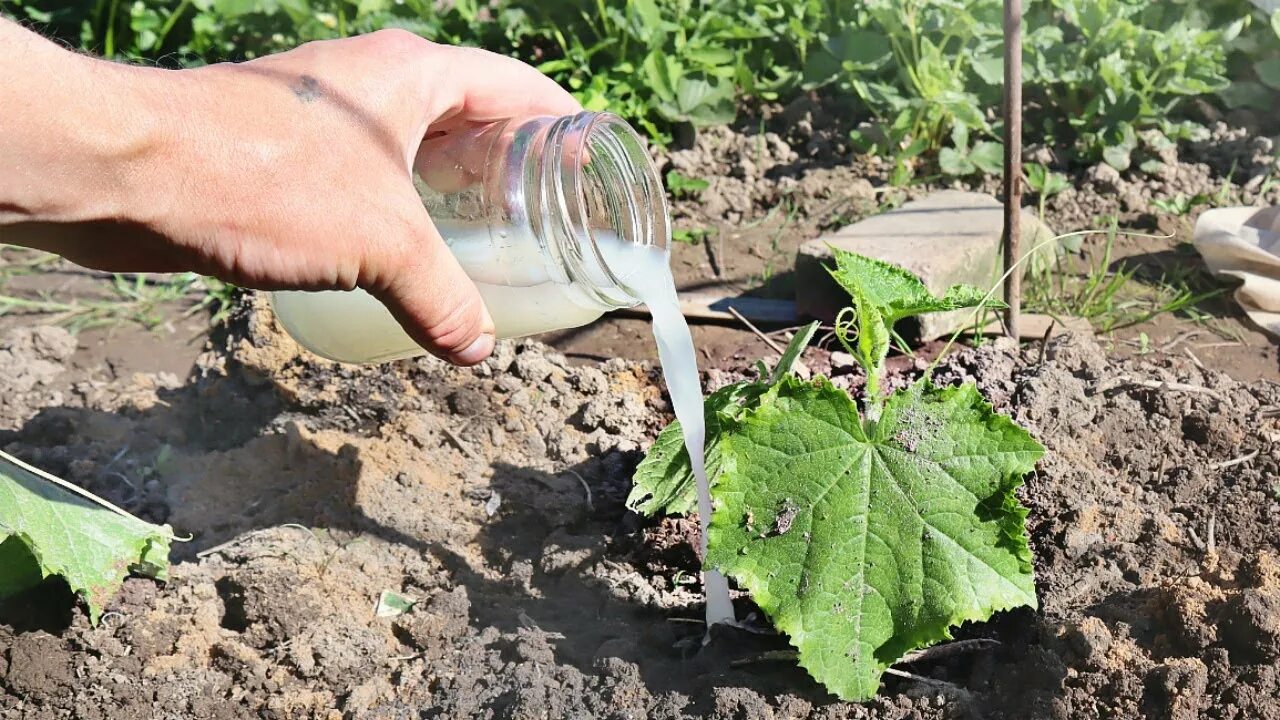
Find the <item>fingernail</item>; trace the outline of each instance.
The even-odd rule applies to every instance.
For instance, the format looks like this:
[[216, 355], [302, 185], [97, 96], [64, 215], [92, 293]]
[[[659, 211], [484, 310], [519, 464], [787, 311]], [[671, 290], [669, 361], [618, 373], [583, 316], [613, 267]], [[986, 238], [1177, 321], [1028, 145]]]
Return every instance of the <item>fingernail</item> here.
[[479, 336], [464, 350], [453, 355], [452, 359], [456, 364], [467, 366], [478, 364], [491, 355], [495, 346], [495, 335], [485, 333]]

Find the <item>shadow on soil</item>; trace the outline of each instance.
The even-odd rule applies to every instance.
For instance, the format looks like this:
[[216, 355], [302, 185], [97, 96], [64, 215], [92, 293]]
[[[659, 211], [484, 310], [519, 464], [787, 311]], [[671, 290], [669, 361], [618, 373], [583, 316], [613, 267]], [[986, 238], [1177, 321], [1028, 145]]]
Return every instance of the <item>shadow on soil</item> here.
[[[471, 631], [516, 634], [532, 628], [550, 640], [554, 662], [593, 675], [610, 662], [633, 662], [646, 689], [654, 694], [675, 692], [692, 699], [690, 710], [709, 714], [720, 689], [748, 688], [767, 698], [794, 694], [821, 706], [835, 700], [791, 661], [766, 660], [761, 655], [789, 647], [782, 636], [717, 629], [717, 642], [701, 648], [700, 604], [659, 607], [651, 563], [636, 562], [637, 556], [654, 550], [645, 544], [654, 525], [626, 511], [623, 502], [639, 452], [592, 457], [555, 474], [504, 462], [491, 464], [488, 481], [460, 480], [462, 498], [433, 506], [443, 495], [421, 495], [409, 474], [434, 472], [432, 468], [370, 466], [357, 445], [378, 440], [360, 419], [342, 436], [351, 442], [319, 443], [307, 420], [321, 421], [289, 406], [269, 383], [248, 382], [233, 371], [228, 378], [191, 378], [183, 387], [159, 392], [160, 402], [145, 410], [102, 411], [63, 406], [43, 409], [18, 431], [0, 434], [0, 444], [29, 462], [75, 482], [150, 521], [169, 524], [194, 540], [175, 546], [174, 561], [194, 562], [246, 541], [258, 531], [290, 524], [325, 530], [348, 541], [371, 536], [433, 559], [448, 572], [447, 586], [465, 588]], [[963, 656], [910, 667], [917, 675], [948, 679], [936, 686], [886, 677], [881, 697], [892, 703], [899, 695], [931, 690], [970, 696], [964, 688], [998, 685], [1026, 652], [1025, 636], [1038, 626], [1026, 613], [1015, 613], [984, 625], [961, 628], [958, 637], [997, 637], [1006, 645], [979, 657]], [[65, 632], [75, 618], [65, 585], [53, 580], [0, 608], [0, 617], [16, 631]], [[217, 580], [225, 628], [244, 633], [243, 585], [228, 573]], [[1062, 684], [1062, 676], [1039, 663], [1021, 683], [1041, 694]], [[677, 571], [696, 577], [697, 561], [684, 546], [665, 559], [667, 577]], [[487, 500], [498, 507], [477, 524], [464, 518]], [[740, 600], [739, 617], [756, 609]]]
[[[160, 393], [163, 402], [145, 411], [106, 412], [66, 406], [43, 409], [19, 430], [0, 434], [0, 444], [29, 462], [75, 482], [151, 522], [172, 524], [177, 534], [194, 536], [190, 543], [174, 543], [173, 562], [192, 562], [241, 542], [260, 530], [291, 524], [326, 530], [337, 537], [375, 537], [435, 559], [448, 571], [452, 585], [465, 587], [470, 603], [470, 624], [478, 631], [492, 627], [505, 634], [534, 627], [549, 635], [557, 664], [571, 665], [588, 674], [610, 657], [636, 663], [646, 687], [653, 693], [677, 691], [704, 702], [717, 686], [751, 687], [764, 694], [797, 693], [820, 703], [833, 699], [790, 662], [758, 662], [739, 670], [730, 663], [788, 647], [783, 637], [718, 629], [718, 641], [700, 650], [699, 605], [663, 611], [634, 601], [634, 592], [649, 589], [648, 581], [628, 565], [625, 549], [638, 545], [643, 521], [623, 508], [618, 488], [630, 482], [597, 457], [555, 474], [503, 463], [493, 464], [490, 486], [502, 505], [470, 541], [484, 557], [483, 570], [452, 540], [448, 507], [418, 512], [425, 527], [381, 521], [364, 512], [361, 483], [365, 469], [353, 444], [329, 451], [306, 437], [296, 416], [289, 416], [267, 387], [211, 387], [197, 379], [181, 388]], [[69, 629], [79, 612], [64, 581], [54, 578], [0, 606], [0, 619], [18, 633], [42, 631], [57, 635]], [[551, 491], [574, 475], [583, 479], [578, 507], [565, 507], [564, 494]], [[223, 627], [236, 629], [236, 582], [218, 584], [228, 608]], [[142, 477], [127, 477], [120, 461], [125, 455], [144, 457]], [[559, 537], [568, 548], [551, 568], [545, 560], [546, 548]], [[606, 578], [587, 570], [602, 559], [618, 571]], [[742, 604], [740, 615], [755, 609]]]

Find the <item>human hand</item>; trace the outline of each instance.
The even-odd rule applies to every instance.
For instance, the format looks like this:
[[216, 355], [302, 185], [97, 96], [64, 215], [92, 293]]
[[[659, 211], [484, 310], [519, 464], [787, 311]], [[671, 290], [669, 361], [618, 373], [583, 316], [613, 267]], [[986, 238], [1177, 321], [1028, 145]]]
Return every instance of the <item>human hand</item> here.
[[145, 140], [136, 144], [127, 160], [131, 176], [119, 186], [88, 190], [122, 194], [114, 220], [90, 234], [31, 227], [32, 245], [57, 252], [79, 264], [111, 271], [195, 271], [256, 289], [365, 289], [385, 303], [410, 335], [432, 353], [463, 365], [480, 362], [492, 352], [495, 327], [476, 289], [450, 253], [427, 214], [411, 181], [415, 161], [453, 134], [502, 118], [577, 113], [582, 107], [554, 82], [519, 61], [474, 49], [436, 45], [404, 31], [389, 30], [347, 39], [309, 43], [291, 51], [244, 63], [171, 71], [113, 65], [95, 70], [109, 80], [108, 102], [129, 102]]

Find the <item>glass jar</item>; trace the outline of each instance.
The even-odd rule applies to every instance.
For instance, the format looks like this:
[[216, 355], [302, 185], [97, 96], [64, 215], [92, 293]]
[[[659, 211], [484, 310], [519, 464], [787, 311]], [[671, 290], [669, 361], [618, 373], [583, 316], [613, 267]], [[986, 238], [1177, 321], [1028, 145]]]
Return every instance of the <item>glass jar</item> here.
[[[669, 259], [669, 218], [663, 186], [639, 136], [624, 120], [607, 113], [585, 112], [570, 116], [503, 120], [471, 130], [426, 139], [416, 163], [414, 180], [428, 213], [457, 260], [475, 283], [493, 319], [498, 338], [512, 338], [585, 325], [611, 310], [640, 304], [632, 282], [638, 269], [653, 268], [653, 254], [660, 253], [664, 267]], [[374, 363], [421, 355], [427, 352], [411, 339], [383, 304], [361, 289], [349, 291], [284, 291], [272, 293], [272, 305], [282, 325], [297, 342], [316, 354], [343, 363]]]

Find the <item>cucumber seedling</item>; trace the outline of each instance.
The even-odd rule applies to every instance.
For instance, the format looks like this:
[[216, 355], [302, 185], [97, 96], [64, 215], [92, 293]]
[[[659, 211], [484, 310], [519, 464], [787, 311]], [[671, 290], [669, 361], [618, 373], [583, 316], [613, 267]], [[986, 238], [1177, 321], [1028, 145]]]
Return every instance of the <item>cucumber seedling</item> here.
[[[813, 335], [816, 324], [797, 334], [773, 371], [759, 365], [759, 378], [726, 386], [706, 397], [706, 464], [714, 501], [705, 563], [737, 581], [796, 647], [800, 664], [843, 700], [872, 698], [886, 669], [911, 651], [951, 638], [950, 629], [964, 622], [986, 620], [996, 611], [1037, 604], [1025, 516], [1015, 492], [1045, 450], [1024, 430], [992, 409], [973, 384], [939, 388], [927, 377], [887, 395], [882, 382], [894, 322], [919, 314], [985, 306], [989, 299], [974, 287], [956, 286], [937, 297], [904, 268], [838, 250], [833, 277], [849, 292], [853, 304], [837, 320], [837, 337], [867, 374], [861, 406], [824, 376], [802, 381], [789, 371]], [[694, 482], [676, 422], [662, 431], [637, 471], [628, 506], [644, 514], [686, 514], [695, 508]]]

